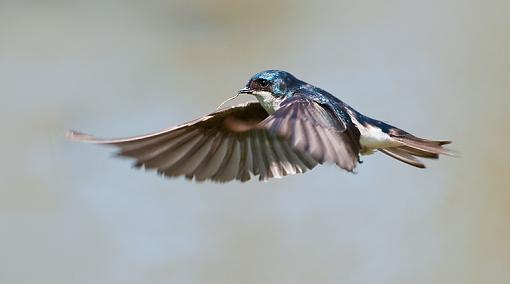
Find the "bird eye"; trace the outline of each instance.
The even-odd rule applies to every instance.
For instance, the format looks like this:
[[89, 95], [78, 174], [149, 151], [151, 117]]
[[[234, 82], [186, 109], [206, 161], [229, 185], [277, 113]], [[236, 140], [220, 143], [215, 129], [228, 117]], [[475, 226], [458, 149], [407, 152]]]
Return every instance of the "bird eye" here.
[[258, 79], [257, 82], [260, 86], [265, 87], [269, 86], [269, 81], [265, 79]]

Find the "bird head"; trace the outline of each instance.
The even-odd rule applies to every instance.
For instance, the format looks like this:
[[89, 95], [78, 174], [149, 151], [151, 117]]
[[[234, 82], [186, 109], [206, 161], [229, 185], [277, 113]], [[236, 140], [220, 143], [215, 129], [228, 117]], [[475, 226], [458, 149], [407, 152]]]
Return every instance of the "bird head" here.
[[265, 96], [270, 95], [282, 99], [291, 96], [294, 90], [302, 84], [304, 83], [299, 80], [291, 74], [287, 72], [278, 70], [269, 70], [260, 72], [251, 77], [245, 87], [239, 91], [239, 93], [246, 94], [251, 94], [257, 96]]
[[281, 102], [287, 98], [291, 97], [295, 90], [297, 89], [305, 83], [301, 81], [289, 73], [284, 71], [274, 70], [268, 70], [256, 74], [249, 80], [245, 87], [238, 92], [238, 94], [250, 94], [255, 96], [261, 105], [270, 115], [280, 108]]

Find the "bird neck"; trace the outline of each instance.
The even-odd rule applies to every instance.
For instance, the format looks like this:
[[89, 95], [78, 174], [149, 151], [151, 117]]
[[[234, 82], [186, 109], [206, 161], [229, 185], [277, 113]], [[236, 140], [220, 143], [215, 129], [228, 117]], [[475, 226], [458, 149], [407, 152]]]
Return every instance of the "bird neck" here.
[[270, 92], [265, 91], [261, 91], [261, 92], [254, 93], [254, 94], [261, 105], [266, 111], [267, 113], [271, 115], [272, 114], [280, 108], [280, 104], [283, 100], [284, 99], [273, 96]]

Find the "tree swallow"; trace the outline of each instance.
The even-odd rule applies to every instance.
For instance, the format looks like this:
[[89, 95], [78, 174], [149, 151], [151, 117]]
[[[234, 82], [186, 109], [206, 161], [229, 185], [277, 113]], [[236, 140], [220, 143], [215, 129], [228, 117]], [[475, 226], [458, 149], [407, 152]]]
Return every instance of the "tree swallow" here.
[[217, 182], [225, 182], [233, 180], [247, 181], [253, 176], [259, 176], [259, 180], [266, 180], [273, 177], [278, 178], [299, 173], [303, 173], [319, 164], [328, 163], [335, 164], [342, 169], [352, 172], [360, 161], [360, 155], [367, 155], [378, 151], [405, 163], [420, 168], [426, 167], [417, 157], [436, 159], [442, 154], [451, 154], [443, 145], [452, 142], [422, 139], [391, 125], [365, 116], [326, 91], [298, 79], [288, 72], [276, 70], [268, 70], [255, 74], [238, 94], [254, 95], [257, 101], [222, 109], [187, 123], [155, 133], [123, 139], [99, 139], [79, 132], [69, 131], [68, 136], [72, 139], [85, 142], [112, 145], [120, 148], [118, 155], [134, 158], [136, 167], [155, 169], [164, 176], [173, 177], [181, 176], [198, 181], [211, 180]]

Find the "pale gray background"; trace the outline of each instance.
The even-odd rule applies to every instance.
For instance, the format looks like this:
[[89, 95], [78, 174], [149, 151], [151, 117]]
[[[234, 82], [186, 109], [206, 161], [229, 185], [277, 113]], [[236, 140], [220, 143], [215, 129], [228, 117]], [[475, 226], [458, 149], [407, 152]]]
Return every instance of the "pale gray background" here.
[[[510, 283], [510, 171], [508, 145], [510, 138], [510, 1], [493, 1], [226, 1], [4, 1], [0, 1], [0, 79], [2, 140], [0, 178], [0, 283], [285, 283]], [[270, 68], [289, 70], [300, 78], [326, 89], [361, 111], [428, 138], [451, 139], [462, 157], [432, 161], [427, 170], [418, 170], [378, 154], [366, 158], [355, 176], [331, 167], [320, 167], [309, 173], [264, 183], [194, 184], [181, 179], [165, 180], [153, 173], [131, 170], [129, 161], [111, 158], [111, 149], [65, 141], [64, 132], [72, 128], [107, 137], [126, 136], [155, 131], [206, 114], [242, 86], [253, 73]]]

